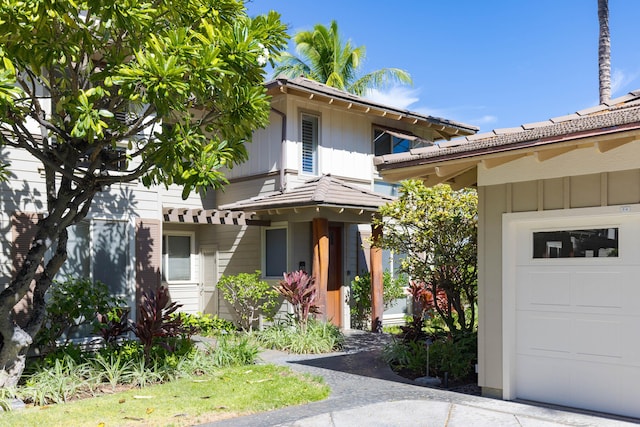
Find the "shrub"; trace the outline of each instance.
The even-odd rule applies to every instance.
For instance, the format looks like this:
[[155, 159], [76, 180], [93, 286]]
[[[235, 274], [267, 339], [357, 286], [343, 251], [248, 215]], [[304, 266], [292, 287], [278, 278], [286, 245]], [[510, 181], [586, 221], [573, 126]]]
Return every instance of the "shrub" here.
[[430, 348], [430, 365], [436, 376], [444, 376], [445, 371], [449, 373], [449, 377], [454, 380], [462, 380], [470, 377], [474, 372], [475, 363], [477, 362], [477, 333], [474, 332], [470, 333], [460, 333], [448, 338], [435, 341]]
[[[369, 329], [371, 322], [371, 278], [369, 272], [356, 276], [351, 283], [351, 301], [350, 305], [351, 311], [351, 326], [356, 329]], [[383, 276], [383, 302], [385, 310], [391, 307], [396, 300], [405, 296], [405, 288], [408, 280], [404, 274], [393, 278], [390, 271], [384, 271]]]
[[175, 302], [170, 302], [168, 288], [164, 287], [160, 287], [156, 292], [150, 291], [149, 293], [143, 292], [143, 297], [142, 301], [139, 305], [139, 316], [133, 331], [143, 345], [145, 357], [149, 359], [152, 347], [156, 343], [163, 347], [170, 352], [174, 351], [168, 339], [191, 334], [192, 331], [182, 325], [180, 317], [171, 316], [182, 305]]
[[314, 319], [309, 319], [305, 329], [300, 324], [295, 322], [280, 322], [256, 334], [258, 341], [265, 347], [298, 354], [309, 354], [326, 353], [340, 349], [344, 342], [344, 337], [340, 329], [331, 323], [319, 321]]
[[224, 299], [229, 303], [239, 319], [239, 326], [246, 331], [252, 331], [252, 324], [260, 318], [258, 316], [261, 311], [268, 318], [272, 318], [276, 307], [277, 298], [278, 294], [266, 281], [260, 280], [261, 271], [257, 271], [253, 274], [245, 273], [241, 273], [237, 275], [224, 276], [219, 279], [218, 286], [222, 293]]
[[217, 336], [221, 334], [227, 334], [236, 331], [236, 328], [233, 322], [221, 318], [216, 315], [206, 314], [191, 314], [182, 312], [172, 313], [172, 317], [180, 317], [182, 324], [193, 329], [196, 334], [204, 336]]
[[130, 311], [129, 308], [115, 307], [103, 314], [98, 312], [96, 317], [97, 321], [96, 325], [94, 327], [94, 332], [100, 336], [104, 340], [105, 344], [110, 345], [117, 343], [117, 340], [127, 334], [131, 329], [128, 316]]
[[50, 352], [57, 347], [58, 341], [62, 339], [61, 345], [66, 345], [75, 333], [82, 332], [84, 327], [89, 328], [86, 332], [90, 334], [93, 329], [88, 327], [97, 325], [96, 317], [97, 313], [107, 313], [115, 307], [120, 307], [124, 305], [124, 300], [111, 296], [107, 286], [99, 281], [93, 282], [86, 278], [67, 278], [64, 282], [55, 282], [48, 292], [47, 309], [42, 326], [36, 337], [35, 342], [42, 352]]
[[295, 320], [304, 328], [310, 314], [320, 314], [319, 307], [313, 303], [317, 300], [318, 293], [315, 284], [315, 278], [302, 270], [292, 272], [283, 274], [284, 279], [279, 281], [276, 291], [286, 299], [293, 307]]

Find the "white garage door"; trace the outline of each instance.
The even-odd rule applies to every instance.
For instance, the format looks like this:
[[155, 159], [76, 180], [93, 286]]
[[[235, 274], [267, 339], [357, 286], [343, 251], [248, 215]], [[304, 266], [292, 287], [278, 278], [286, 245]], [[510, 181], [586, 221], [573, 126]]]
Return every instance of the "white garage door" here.
[[606, 214], [559, 218], [546, 217], [514, 222], [505, 243], [516, 245], [511, 277], [514, 281], [512, 293], [507, 292], [507, 303], [514, 303], [507, 316], [516, 323], [505, 328], [512, 331], [510, 342], [505, 342], [505, 356], [511, 369], [505, 371], [505, 380], [510, 382], [510, 398], [526, 399], [631, 416], [640, 417], [640, 310], [640, 215], [636, 213], [620, 215], [618, 210], [616, 215]]

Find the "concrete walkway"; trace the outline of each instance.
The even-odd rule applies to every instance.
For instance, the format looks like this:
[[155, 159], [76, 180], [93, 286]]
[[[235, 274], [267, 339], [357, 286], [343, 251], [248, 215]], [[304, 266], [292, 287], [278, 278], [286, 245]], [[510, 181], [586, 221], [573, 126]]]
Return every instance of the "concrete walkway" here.
[[325, 355], [292, 355], [275, 351], [266, 351], [260, 355], [265, 363], [283, 364], [297, 371], [322, 376], [333, 392], [327, 400], [206, 424], [215, 427], [225, 426], [242, 427], [270, 426], [323, 427], [379, 426], [490, 427], [503, 426], [526, 427], [592, 426], [596, 427], [616, 427], [636, 425], [637, 420], [609, 417], [516, 402], [509, 402], [415, 385], [413, 381], [397, 376], [380, 358], [380, 338], [373, 334], [353, 332], [348, 337], [349, 346], [342, 352]]

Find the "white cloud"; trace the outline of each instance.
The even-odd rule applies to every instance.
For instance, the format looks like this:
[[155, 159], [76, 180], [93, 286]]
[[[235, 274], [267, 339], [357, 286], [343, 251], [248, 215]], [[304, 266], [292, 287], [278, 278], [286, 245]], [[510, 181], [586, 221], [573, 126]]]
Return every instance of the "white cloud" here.
[[472, 119], [469, 120], [469, 123], [478, 126], [485, 125], [493, 123], [495, 123], [499, 120], [496, 116], [492, 115], [485, 115], [483, 116], [478, 118]]
[[369, 89], [364, 97], [372, 101], [397, 108], [402, 109], [408, 109], [409, 106], [419, 101], [418, 95], [419, 91], [415, 89], [411, 89], [403, 86], [395, 86], [383, 91], [376, 89]]
[[[631, 73], [625, 71], [620, 69], [616, 69], [612, 71], [611, 82], [611, 91], [612, 95], [617, 94], [621, 91], [626, 91], [628, 86], [637, 79], [640, 73], [638, 71]], [[621, 92], [620, 95], [624, 95]]]

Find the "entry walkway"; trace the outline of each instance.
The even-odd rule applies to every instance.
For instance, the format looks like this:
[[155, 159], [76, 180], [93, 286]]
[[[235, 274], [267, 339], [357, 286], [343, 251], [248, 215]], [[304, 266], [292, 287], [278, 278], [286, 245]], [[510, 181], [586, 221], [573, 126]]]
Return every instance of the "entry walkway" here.
[[415, 385], [413, 381], [397, 376], [380, 358], [381, 346], [390, 338], [383, 334], [371, 334], [354, 331], [349, 333], [344, 351], [327, 355], [292, 355], [275, 351], [265, 351], [261, 356], [265, 362], [285, 365], [297, 371], [322, 376], [333, 391], [327, 400], [206, 424], [212, 426], [255, 427], [259, 426], [304, 427], [408, 426], [449, 427], [559, 427], [574, 426], [617, 427], [637, 425], [630, 420], [625, 420], [514, 402], [509, 402]]

